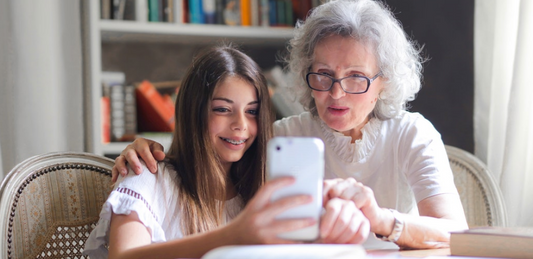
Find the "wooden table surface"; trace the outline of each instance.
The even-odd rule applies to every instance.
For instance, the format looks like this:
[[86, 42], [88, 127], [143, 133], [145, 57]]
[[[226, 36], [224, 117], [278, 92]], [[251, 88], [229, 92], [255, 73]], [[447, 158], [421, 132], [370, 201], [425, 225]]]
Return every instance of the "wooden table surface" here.
[[368, 250], [366, 251], [368, 255], [378, 257], [384, 256], [383, 257], [393, 256], [408, 257], [418, 258], [422, 258], [430, 256], [448, 256], [450, 255], [450, 251], [449, 247], [444, 249], [438, 249], [416, 250], [401, 250], [403, 251], [395, 250]]

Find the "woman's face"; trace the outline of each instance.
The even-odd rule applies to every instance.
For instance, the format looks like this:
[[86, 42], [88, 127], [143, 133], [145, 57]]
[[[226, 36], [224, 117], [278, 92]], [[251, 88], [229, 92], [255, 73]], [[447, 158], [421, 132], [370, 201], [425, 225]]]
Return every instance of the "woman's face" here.
[[242, 79], [237, 77], [228, 77], [215, 88], [211, 101], [208, 118], [208, 123], [210, 138], [224, 168], [228, 171], [231, 166], [231, 163], [240, 160], [246, 151], [254, 142], [257, 132], [257, 119], [259, 104], [255, 87]]
[[[347, 136], [351, 136], [352, 140], [361, 139], [361, 129], [368, 121], [369, 115], [374, 108], [379, 94], [383, 87], [381, 78], [379, 76], [370, 86], [367, 92], [362, 94], [349, 94], [343, 91], [339, 83], [337, 81], [329, 91], [312, 91], [319, 117], [331, 128], [342, 133]], [[314, 50], [314, 62], [312, 63], [311, 72], [326, 74], [338, 79], [352, 75], [361, 75], [372, 78], [380, 72], [377, 65], [377, 61], [370, 48], [364, 45], [355, 39], [334, 35], [321, 40], [316, 46]]]

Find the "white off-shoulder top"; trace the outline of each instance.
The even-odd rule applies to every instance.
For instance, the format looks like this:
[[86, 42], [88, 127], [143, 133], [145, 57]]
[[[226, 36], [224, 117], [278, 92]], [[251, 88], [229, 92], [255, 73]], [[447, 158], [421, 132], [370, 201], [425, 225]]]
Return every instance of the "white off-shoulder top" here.
[[[91, 258], [108, 258], [108, 253], [107, 245], [109, 238], [110, 221], [112, 213], [128, 215], [134, 210], [137, 214], [139, 219], [150, 231], [152, 243], [163, 242], [174, 239], [182, 238], [180, 215], [179, 207], [177, 203], [178, 197], [178, 189], [176, 179], [176, 172], [161, 161], [158, 165], [158, 174], [151, 174], [143, 163], [143, 173], [139, 175], [135, 175], [131, 169], [126, 177], [119, 177], [113, 190], [104, 204], [100, 213], [100, 218], [96, 227], [91, 233], [85, 245], [83, 253]], [[243, 203], [241, 198], [238, 196], [225, 202], [225, 218], [227, 222], [234, 218], [243, 208]]]

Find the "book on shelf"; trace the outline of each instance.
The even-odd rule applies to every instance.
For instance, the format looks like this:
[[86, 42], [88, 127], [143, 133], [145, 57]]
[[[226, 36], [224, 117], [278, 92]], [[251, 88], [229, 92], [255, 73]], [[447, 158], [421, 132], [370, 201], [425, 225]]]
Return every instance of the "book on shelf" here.
[[260, 26], [260, 0], [250, 0], [250, 6], [251, 22], [251, 26]]
[[291, 0], [283, 0], [285, 4], [285, 24], [283, 24], [290, 27], [294, 27], [295, 22], [294, 19], [293, 8], [293, 4]]
[[259, 0], [260, 2], [259, 11], [260, 9], [260, 19], [259, 17], [260, 22], [260, 26], [264, 27], [268, 27], [270, 25], [269, 18], [269, 0]]
[[193, 24], [203, 24], [205, 23], [204, 18], [204, 16], [202, 4], [202, 0], [188, 0], [189, 4], [189, 22]]
[[[104, 143], [111, 141], [130, 141], [135, 138], [136, 130], [136, 101], [134, 91], [134, 86], [125, 84], [125, 75], [121, 72], [117, 72], [103, 71], [101, 76], [102, 80], [103, 95], [102, 104], [102, 133], [108, 135], [102, 137]], [[107, 104], [107, 108], [103, 106]]]
[[124, 133], [118, 141], [129, 141], [134, 140], [137, 132], [137, 106], [136, 99], [135, 86], [131, 84], [124, 85]]
[[170, 23], [175, 23], [175, 17], [174, 17], [177, 12], [176, 11], [175, 5], [176, 1], [174, 0], [163, 0], [168, 2], [166, 4], [166, 9], [165, 11], [167, 20], [166, 21]]
[[123, 20], [124, 18], [124, 13], [126, 5], [127, 0], [113, 0], [113, 4], [112, 9], [113, 13], [112, 18], [116, 20]]
[[171, 0], [160, 0], [159, 15], [160, 13], [161, 21], [168, 22], [173, 22], [171, 21], [173, 14], [172, 16], [171, 10], [170, 8], [172, 7]]
[[311, 10], [313, 6], [312, 4], [312, 0], [292, 0], [293, 12], [296, 20], [305, 20], [309, 11]]
[[251, 26], [251, 3], [250, 1], [252, 0], [240, 0], [240, 11], [241, 23], [239, 23], [243, 26]]
[[110, 101], [108, 96], [102, 96], [101, 98], [100, 105], [100, 109], [101, 137], [102, 143], [108, 143], [111, 141], [110, 114]]
[[218, 24], [224, 24], [224, 18], [223, 16], [225, 4], [224, 1], [215, 1], [215, 23]]
[[172, 132], [174, 129], [174, 119], [175, 110], [171, 98], [165, 98], [160, 94], [151, 82], [145, 80], [137, 85], [136, 89], [138, 130], [140, 132]]
[[133, 21], [137, 20], [136, 17], [136, 0], [120, 0], [123, 1], [123, 5], [122, 15], [121, 13], [122, 20], [126, 20]]
[[241, 20], [240, 5], [240, 0], [227, 0], [224, 7], [223, 12], [224, 24], [227, 25], [233, 26], [238, 25], [240, 25]]
[[147, 22], [148, 20], [148, 4], [147, 0], [135, 0], [135, 20], [138, 22]]
[[159, 9], [160, 5], [159, 0], [147, 0], [148, 2], [148, 21], [153, 22], [157, 22], [162, 21], [160, 15], [160, 11]]
[[100, 18], [103, 19], [110, 19], [112, 18], [111, 14], [112, 6], [111, 0], [100, 0]]
[[100, 14], [101, 19], [122, 20], [135, 20], [135, 10], [137, 3], [133, 0], [100, 0], [100, 8], [101, 16]]
[[111, 135], [111, 141], [119, 141], [125, 133], [125, 125], [124, 92], [124, 84], [109, 84], [110, 101], [110, 105]]
[[282, 259], [286, 258], [299, 259], [338, 259], [361, 258], [365, 258], [366, 254], [365, 249], [360, 245], [326, 244], [287, 244], [283, 245], [245, 245], [223, 246], [212, 250], [205, 254], [201, 259]]
[[278, 21], [277, 20], [277, 16], [276, 14], [278, 9], [277, 8], [277, 0], [268, 0], [268, 14], [269, 26], [276, 26]]
[[205, 24], [215, 24], [216, 22], [216, 0], [202, 0], [202, 4], [204, 19]]
[[274, 17], [275, 15], [275, 22], [271, 22], [271, 26], [284, 27], [294, 26], [293, 3], [291, 0], [275, 0], [273, 4], [271, 6], [274, 8], [275, 5], [275, 9], [270, 9], [271, 14], [270, 17]]
[[275, 26], [282, 26], [286, 24], [285, 5], [285, 0], [276, 0], [276, 11], [275, 11], [276, 19], [277, 23], [273, 25]]
[[188, 10], [189, 7], [188, 0], [165, 0], [169, 2], [168, 3], [169, 9], [168, 7], [169, 14], [167, 22], [175, 23], [180, 24], [187, 23], [189, 22], [188, 15], [189, 11]]
[[478, 227], [462, 231], [450, 233], [450, 255], [459, 256], [490, 257], [509, 258], [533, 258], [533, 228], [509, 227]]
[[134, 20], [138, 22], [153, 22], [207, 24], [216, 24], [248, 26], [264, 26], [289, 27], [294, 26], [296, 20], [304, 18], [311, 8], [322, 1], [308, 0], [100, 0], [100, 5], [101, 19], [124, 20]]

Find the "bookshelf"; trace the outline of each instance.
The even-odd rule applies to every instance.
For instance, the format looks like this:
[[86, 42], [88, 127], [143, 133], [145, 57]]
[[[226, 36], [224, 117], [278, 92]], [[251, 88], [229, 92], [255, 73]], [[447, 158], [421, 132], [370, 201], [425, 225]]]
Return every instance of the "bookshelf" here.
[[[222, 40], [236, 43], [243, 46], [259, 49], [266, 47], [284, 49], [288, 40], [293, 36], [293, 29], [289, 28], [215, 25], [165, 23], [161, 22], [147, 22], [116, 20], [100, 20], [100, 1], [94, 0], [83, 0], [84, 42], [84, 81], [85, 89], [84, 93], [85, 127], [85, 146], [87, 152], [113, 157], [119, 154], [129, 142], [115, 142], [103, 143], [102, 138], [101, 111], [101, 98], [103, 94], [101, 82], [103, 67], [103, 61], [109, 53], [105, 48], [109, 45], [116, 46], [132, 44], [138, 45], [163, 44], [177, 44], [195, 46], [207, 46], [215, 44]], [[156, 136], [156, 140], [161, 141], [167, 151], [171, 138], [170, 133], [166, 135]], [[190, 62], [190, 59], [179, 61], [181, 62]], [[273, 56], [267, 58], [275, 59], [277, 57]], [[126, 71], [126, 79], [129, 76]]]

